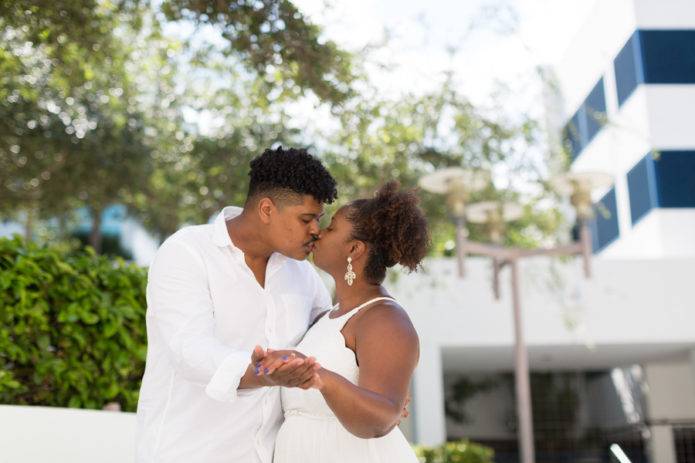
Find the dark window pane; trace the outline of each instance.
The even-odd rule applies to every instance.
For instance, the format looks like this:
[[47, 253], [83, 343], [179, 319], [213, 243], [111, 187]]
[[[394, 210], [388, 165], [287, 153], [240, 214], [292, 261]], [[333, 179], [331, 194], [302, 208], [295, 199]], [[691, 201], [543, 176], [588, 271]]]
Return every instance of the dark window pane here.
[[595, 251], [600, 251], [613, 241], [618, 238], [619, 234], [615, 188], [612, 188], [602, 199], [595, 204], [596, 219], [593, 222], [592, 230], [595, 234], [594, 239], [594, 247]]
[[604, 123], [606, 110], [604, 86], [603, 78], [601, 78], [591, 91], [584, 104], [586, 115], [587, 139], [586, 143], [590, 142], [593, 138], [600, 130]]
[[645, 73], [645, 82], [655, 84], [686, 84], [695, 83], [695, 30], [641, 30], [640, 34]]
[[658, 199], [660, 207], [671, 208], [690, 208], [695, 207], [695, 151], [662, 151], [657, 154], [654, 161], [658, 188]]
[[579, 110], [566, 125], [563, 131], [563, 137], [565, 145], [565, 148], [568, 152], [570, 159], [574, 160], [578, 155], [582, 148], [581, 138], [579, 124]]
[[633, 225], [653, 208], [658, 207], [653, 160], [653, 154], [649, 153], [628, 172], [627, 177], [630, 204], [631, 218]]
[[641, 67], [639, 48], [639, 33], [637, 30], [631, 37], [617, 56], [614, 61], [614, 67], [617, 91], [618, 101], [620, 107], [627, 100], [639, 83], [643, 82]]

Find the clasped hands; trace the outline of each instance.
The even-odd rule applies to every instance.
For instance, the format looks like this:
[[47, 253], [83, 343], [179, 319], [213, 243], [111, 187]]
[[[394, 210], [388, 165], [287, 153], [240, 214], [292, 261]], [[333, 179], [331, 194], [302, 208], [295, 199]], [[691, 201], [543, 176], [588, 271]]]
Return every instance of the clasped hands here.
[[321, 368], [315, 357], [307, 357], [298, 351], [290, 350], [275, 350], [268, 348], [265, 352], [260, 346], [256, 346], [252, 354], [251, 363], [255, 376], [262, 376], [267, 384], [273, 386], [296, 387], [303, 389], [316, 388], [320, 383], [320, 377], [318, 372]]
[[[321, 366], [314, 357], [307, 357], [298, 351], [290, 350], [274, 350], [269, 348], [264, 352], [261, 346], [256, 346], [252, 354], [251, 365], [256, 376], [262, 376], [267, 384], [273, 386], [296, 387], [303, 389], [315, 388], [320, 390], [323, 384], [320, 377]], [[407, 408], [413, 397], [409, 390], [400, 418], [408, 418]]]

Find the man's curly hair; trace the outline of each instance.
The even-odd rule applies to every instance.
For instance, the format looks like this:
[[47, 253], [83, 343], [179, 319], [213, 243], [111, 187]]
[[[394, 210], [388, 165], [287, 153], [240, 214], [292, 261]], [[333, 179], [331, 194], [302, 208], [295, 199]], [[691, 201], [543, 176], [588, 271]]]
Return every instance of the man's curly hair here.
[[430, 245], [429, 224], [424, 212], [417, 207], [418, 199], [412, 190], [399, 190], [400, 183], [392, 180], [380, 188], [372, 199], [359, 199], [349, 203], [346, 217], [352, 226], [352, 238], [366, 242], [368, 247], [368, 258], [364, 269], [366, 281], [376, 284], [381, 284], [385, 277], [387, 268], [399, 263], [411, 271], [415, 271], [427, 252]]
[[311, 155], [304, 149], [289, 148], [285, 149], [281, 146], [274, 150], [268, 149], [250, 162], [251, 169], [249, 173], [250, 179], [247, 202], [252, 198], [257, 198], [261, 195], [266, 195], [274, 199], [297, 199], [289, 197], [297, 195], [310, 195], [321, 203], [331, 203], [337, 198], [336, 181], [322, 163]]

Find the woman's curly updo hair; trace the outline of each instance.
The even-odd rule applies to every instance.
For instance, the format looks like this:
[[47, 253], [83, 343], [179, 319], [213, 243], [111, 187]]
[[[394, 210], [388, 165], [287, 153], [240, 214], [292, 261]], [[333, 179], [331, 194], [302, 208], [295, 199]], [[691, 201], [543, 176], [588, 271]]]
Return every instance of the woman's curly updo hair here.
[[348, 204], [347, 219], [352, 225], [352, 237], [368, 244], [368, 256], [364, 271], [366, 280], [372, 283], [380, 284], [385, 279], [386, 269], [398, 263], [412, 271], [416, 270], [428, 250], [430, 243], [429, 226], [425, 214], [417, 207], [418, 199], [411, 190], [399, 190], [400, 182], [392, 181], [380, 188], [372, 199], [359, 199]]
[[337, 198], [336, 181], [320, 161], [312, 156], [304, 149], [289, 148], [285, 149], [281, 146], [274, 150], [268, 149], [250, 162], [250, 179], [247, 199], [257, 198], [261, 195], [268, 195], [275, 199], [292, 200], [297, 201], [292, 196], [310, 195], [321, 203], [331, 203]]

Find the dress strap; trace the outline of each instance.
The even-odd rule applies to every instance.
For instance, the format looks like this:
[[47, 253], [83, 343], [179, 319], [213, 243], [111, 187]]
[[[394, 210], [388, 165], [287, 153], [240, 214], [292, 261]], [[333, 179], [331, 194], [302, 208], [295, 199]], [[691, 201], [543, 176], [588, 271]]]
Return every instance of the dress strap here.
[[335, 318], [334, 320], [339, 320], [339, 324], [341, 327], [345, 325], [350, 318], [360, 310], [368, 305], [378, 301], [386, 300], [395, 302], [394, 298], [386, 296], [379, 296], [381, 297], [376, 297], [369, 300], [354, 308], [348, 312]]

